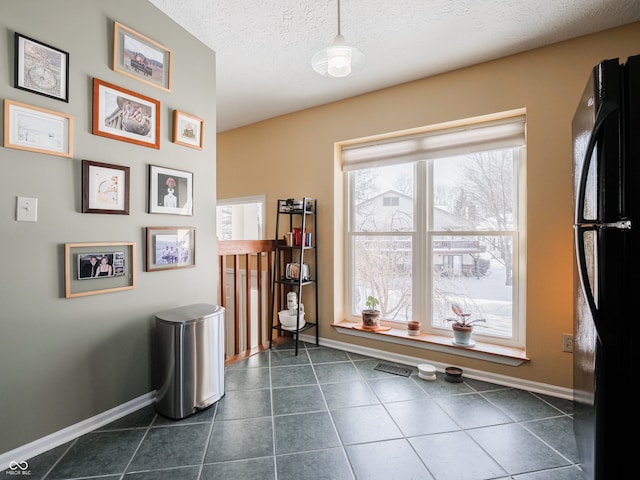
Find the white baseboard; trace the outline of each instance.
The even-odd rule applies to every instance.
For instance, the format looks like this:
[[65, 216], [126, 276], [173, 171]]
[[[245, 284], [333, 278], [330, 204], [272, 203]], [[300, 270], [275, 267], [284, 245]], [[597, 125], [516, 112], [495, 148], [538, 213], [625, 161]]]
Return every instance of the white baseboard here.
[[[464, 368], [464, 376], [479, 380], [538, 393], [569, 400], [573, 400], [573, 393], [572, 389], [500, 375], [473, 369]], [[439, 372], [444, 372], [445, 366], [453, 366], [450, 364], [445, 365], [439, 362], [435, 362], [416, 357], [392, 353], [372, 348], [360, 346], [328, 339], [319, 338], [320, 345], [360, 354], [384, 360], [392, 361], [398, 363], [413, 366], [425, 363], [433, 364]], [[315, 343], [315, 336], [306, 334], [300, 334], [300, 340], [311, 344]]]
[[156, 395], [155, 390], [150, 392], [95, 416], [87, 419], [58, 431], [10, 451], [0, 455], [0, 471], [7, 470], [12, 462], [23, 462], [40, 454], [64, 444], [94, 430], [125, 416], [138, 410], [143, 407], [151, 404], [155, 401]]

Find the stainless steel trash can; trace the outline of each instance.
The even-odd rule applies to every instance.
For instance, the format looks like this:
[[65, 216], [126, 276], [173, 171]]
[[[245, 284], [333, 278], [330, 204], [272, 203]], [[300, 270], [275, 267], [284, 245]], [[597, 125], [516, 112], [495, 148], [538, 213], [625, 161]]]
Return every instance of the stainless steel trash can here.
[[182, 419], [210, 406], [224, 396], [224, 351], [225, 347], [224, 332], [225, 319], [223, 307], [203, 303], [184, 306], [160, 312], [155, 315], [156, 323], [157, 356], [156, 367], [156, 410], [164, 416], [174, 419]]

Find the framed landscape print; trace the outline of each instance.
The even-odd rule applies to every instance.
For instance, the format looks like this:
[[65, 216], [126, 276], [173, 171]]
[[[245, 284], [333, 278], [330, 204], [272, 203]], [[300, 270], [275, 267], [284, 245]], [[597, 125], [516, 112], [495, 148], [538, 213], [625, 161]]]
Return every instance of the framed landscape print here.
[[160, 125], [160, 102], [154, 99], [94, 78], [93, 83], [93, 134], [152, 148], [159, 149], [160, 145], [159, 129]]
[[124, 214], [129, 215], [130, 181], [130, 167], [82, 160], [82, 213]]
[[15, 64], [14, 87], [20, 89], [66, 102], [69, 102], [69, 53], [15, 32]]
[[203, 120], [199, 118], [174, 109], [173, 116], [173, 142], [178, 144], [197, 149], [202, 149]]
[[149, 165], [149, 213], [160, 213], [182, 215], [187, 215], [189, 216], [193, 214], [193, 173], [157, 166]]
[[104, 243], [65, 243], [65, 298], [71, 298], [134, 289], [136, 284], [135, 266], [136, 262], [136, 242], [106, 242]]
[[114, 31], [113, 70], [169, 92], [171, 91], [172, 52], [157, 42], [115, 21]]
[[146, 227], [147, 236], [146, 241], [147, 249], [146, 272], [155, 271], [194, 267], [195, 265], [195, 228], [191, 227]]
[[73, 116], [5, 99], [4, 104], [4, 147], [66, 157], [72, 157], [73, 151]]

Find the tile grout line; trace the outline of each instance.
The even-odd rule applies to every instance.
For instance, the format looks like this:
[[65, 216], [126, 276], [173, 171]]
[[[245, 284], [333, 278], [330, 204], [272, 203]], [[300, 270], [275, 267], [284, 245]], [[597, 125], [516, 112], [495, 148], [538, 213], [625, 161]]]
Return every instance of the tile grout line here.
[[274, 405], [273, 395], [272, 368], [272, 362], [271, 355], [272, 351], [269, 347], [268, 354], [269, 387], [270, 402], [271, 416], [272, 438], [273, 470], [274, 468], [274, 479], [278, 480], [277, 465], [276, 437], [276, 433]]
[[[338, 440], [340, 444], [340, 448], [346, 461], [352, 475], [352, 478], [357, 478], [355, 472], [348, 455], [347, 456], [346, 448], [335, 423], [333, 416], [327, 402], [326, 397], [323, 391], [316, 372], [314, 364], [311, 357], [307, 351], [309, 362], [316, 380], [316, 384], [319, 390], [325, 406], [329, 418], [332, 424], [335, 433]], [[353, 363], [348, 355], [347, 356], [352, 364]], [[358, 369], [354, 365], [354, 368]], [[305, 346], [306, 349], [306, 343]]]
[[132, 454], [123, 471], [120, 477], [120, 480], [124, 479], [128, 469], [136, 455], [139, 451], [151, 428], [151, 427], [158, 416], [158, 413], [155, 413], [154, 417], [151, 420], [148, 426], [146, 427], [144, 435], [141, 438], [136, 448]]
[[210, 424], [207, 440], [205, 443], [205, 447], [203, 451], [202, 458], [199, 468], [197, 479], [201, 479], [203, 469], [205, 464], [206, 457], [212, 438], [212, 432], [219, 404], [218, 402], [223, 398], [216, 401], [214, 406], [215, 410], [214, 410]]
[[78, 441], [79, 436], [78, 438], [74, 439], [61, 455], [58, 458], [49, 469], [42, 478], [42, 480], [45, 480], [48, 476], [61, 461], [63, 458], [71, 449]]

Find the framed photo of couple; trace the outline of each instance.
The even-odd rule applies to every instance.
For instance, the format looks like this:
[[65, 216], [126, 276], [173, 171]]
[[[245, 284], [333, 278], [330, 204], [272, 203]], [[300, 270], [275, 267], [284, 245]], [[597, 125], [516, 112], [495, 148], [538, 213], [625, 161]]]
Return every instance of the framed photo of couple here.
[[106, 242], [104, 243], [68, 243], [64, 245], [65, 259], [65, 298], [71, 298], [127, 290], [135, 288], [136, 242]]

